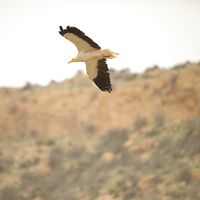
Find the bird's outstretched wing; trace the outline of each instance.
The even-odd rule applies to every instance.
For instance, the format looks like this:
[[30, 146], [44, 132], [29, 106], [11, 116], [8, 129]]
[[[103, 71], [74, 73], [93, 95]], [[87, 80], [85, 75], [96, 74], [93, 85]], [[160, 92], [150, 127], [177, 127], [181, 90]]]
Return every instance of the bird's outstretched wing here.
[[60, 30], [59, 33], [64, 37], [73, 43], [77, 48], [79, 52], [83, 52], [95, 50], [100, 49], [102, 48], [97, 44], [90, 38], [87, 36], [81, 31], [77, 28], [75, 27], [67, 26], [64, 30], [62, 26], [60, 26]]
[[86, 61], [86, 67], [89, 78], [93, 80], [96, 85], [103, 91], [109, 92], [109, 94], [112, 90], [112, 86], [111, 84], [109, 70], [106, 63], [106, 59], [102, 59], [98, 60], [92, 60]]

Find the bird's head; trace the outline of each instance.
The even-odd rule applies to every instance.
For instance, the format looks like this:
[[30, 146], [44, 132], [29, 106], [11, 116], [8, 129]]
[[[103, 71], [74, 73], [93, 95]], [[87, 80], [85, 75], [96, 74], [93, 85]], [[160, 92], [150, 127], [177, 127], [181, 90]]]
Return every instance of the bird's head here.
[[77, 62], [77, 59], [76, 58], [72, 58], [68, 63], [75, 62]]

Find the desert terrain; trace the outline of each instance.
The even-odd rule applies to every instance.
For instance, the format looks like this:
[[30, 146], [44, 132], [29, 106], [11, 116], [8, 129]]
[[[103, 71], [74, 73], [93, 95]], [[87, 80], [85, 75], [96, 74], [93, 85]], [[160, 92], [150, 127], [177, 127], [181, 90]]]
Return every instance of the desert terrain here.
[[111, 77], [113, 85], [113, 90], [112, 94], [102, 92], [90, 82], [85, 73], [79, 72], [75, 77], [58, 82], [52, 81], [46, 86], [33, 85], [28, 83], [21, 88], [0, 88], [0, 200], [116, 200], [194, 200], [200, 199], [200, 86], [200, 63], [187, 62], [176, 66], [170, 69], [164, 69], [157, 66], [151, 67], [141, 74], [132, 73], [127, 69], [119, 71], [111, 70]]

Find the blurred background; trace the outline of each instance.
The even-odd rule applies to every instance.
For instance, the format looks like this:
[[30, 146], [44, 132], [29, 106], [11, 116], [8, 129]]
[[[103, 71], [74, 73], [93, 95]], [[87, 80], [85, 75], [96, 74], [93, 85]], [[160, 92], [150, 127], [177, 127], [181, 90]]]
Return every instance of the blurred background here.
[[[189, 200], [200, 199], [200, 83], [200, 11], [200, 1], [196, 0], [139, 0], [118, 0], [84, 1], [58, 0], [26, 1], [0, 0], [0, 53], [1, 57], [0, 62], [1, 69], [0, 78], [0, 200], [77, 200], [81, 199], [88, 200], [170, 200], [185, 199]], [[69, 25], [77, 27], [83, 31], [103, 48], [109, 48], [121, 54], [117, 58], [108, 61], [114, 91], [110, 94], [102, 92], [91, 83], [86, 74], [84, 63], [75, 63], [68, 65], [67, 61], [76, 55], [77, 51], [74, 45], [58, 34], [59, 25], [65, 26]]]

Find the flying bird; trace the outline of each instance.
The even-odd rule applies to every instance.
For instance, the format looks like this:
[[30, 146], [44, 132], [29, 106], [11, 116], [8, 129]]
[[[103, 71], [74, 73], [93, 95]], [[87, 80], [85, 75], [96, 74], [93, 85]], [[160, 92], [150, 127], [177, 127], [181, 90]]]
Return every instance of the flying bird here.
[[76, 27], [68, 26], [67, 26], [65, 30], [61, 25], [59, 33], [64, 37], [70, 41], [77, 47], [78, 51], [78, 53], [76, 57], [71, 59], [68, 63], [75, 62], [85, 62], [86, 66], [86, 70], [89, 77], [102, 91], [105, 91], [110, 93], [112, 91], [112, 87], [110, 79], [109, 70], [106, 61], [106, 59], [110, 59], [114, 58], [119, 54], [108, 49], [101, 49], [101, 47], [90, 38], [83, 32], [77, 28]]

